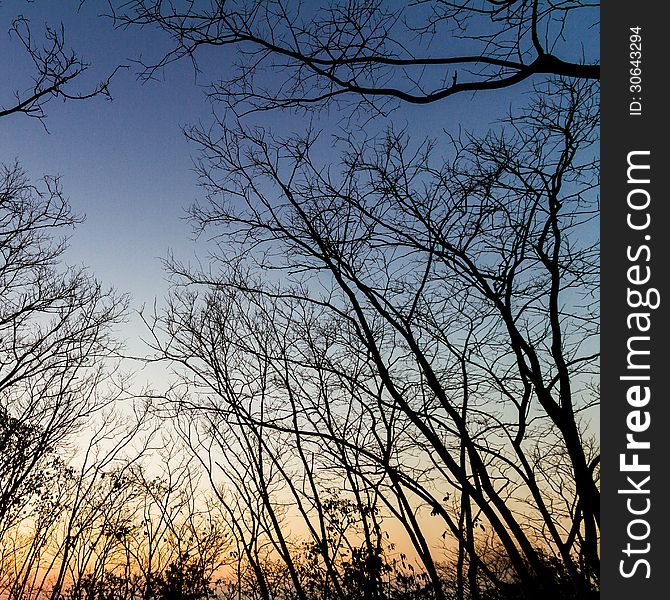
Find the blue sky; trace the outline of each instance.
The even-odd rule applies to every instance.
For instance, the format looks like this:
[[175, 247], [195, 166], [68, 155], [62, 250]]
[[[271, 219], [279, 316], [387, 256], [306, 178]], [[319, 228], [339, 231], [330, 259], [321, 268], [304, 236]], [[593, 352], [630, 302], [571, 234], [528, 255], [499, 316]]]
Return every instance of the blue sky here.
[[[194, 253], [190, 225], [184, 219], [184, 209], [199, 196], [191, 158], [194, 152], [182, 135], [181, 126], [211, 119], [211, 109], [200, 84], [208, 82], [207, 73], [226, 73], [230, 59], [225, 50], [204, 57], [205, 75], [196, 82], [192, 66], [184, 61], [166, 69], [164, 81], [144, 83], [137, 82], [138, 67], [130, 62], [140, 56], [158, 56], [165, 40], [158, 32], [147, 30], [114, 31], [111, 20], [98, 17], [97, 9], [106, 3], [87, 2], [78, 13], [75, 3], [30, 3], [11, 1], [0, 5], [0, 48], [4, 101], [13, 90], [28, 86], [29, 65], [15, 42], [6, 33], [13, 17], [21, 12], [30, 19], [36, 34], [40, 34], [42, 23], [64, 23], [68, 43], [92, 66], [84, 80], [93, 85], [118, 64], [129, 64], [129, 68], [118, 72], [111, 87], [113, 102], [100, 98], [87, 101], [63, 103], [57, 100], [48, 105], [47, 132], [39, 121], [18, 114], [3, 119], [0, 125], [0, 158], [6, 162], [18, 158], [34, 180], [45, 174], [60, 175], [66, 192], [75, 211], [86, 214], [86, 222], [78, 228], [72, 240], [70, 260], [87, 263], [101, 280], [133, 295], [137, 301], [149, 301], [164, 290], [163, 275], [159, 259], [170, 249], [183, 256]], [[473, 114], [468, 105], [474, 100], [464, 97], [448, 105], [405, 109], [394, 118], [434, 134], [436, 126], [453, 129]], [[279, 125], [278, 113], [263, 119], [270, 127]], [[305, 125], [298, 117], [293, 124], [296, 131]], [[421, 113], [414, 123], [412, 112]], [[280, 121], [287, 124], [285, 114]]]
[[[34, 181], [46, 174], [61, 176], [63, 187], [75, 211], [86, 216], [86, 221], [75, 229], [67, 259], [72, 263], [88, 265], [102, 282], [132, 295], [134, 308], [163, 295], [167, 288], [159, 259], [171, 249], [185, 257], [194, 252], [190, 225], [183, 219], [185, 207], [196, 198], [195, 176], [191, 170], [191, 151], [180, 130], [180, 125], [209, 115], [209, 108], [194, 80], [192, 69], [185, 63], [170, 69], [165, 83], [139, 84], [136, 80], [136, 67], [119, 71], [112, 84], [113, 102], [100, 98], [79, 102], [52, 101], [47, 107], [46, 131], [40, 122], [19, 114], [4, 118], [0, 124], [0, 161], [10, 162], [17, 158]], [[84, 5], [81, 13], [61, 9], [68, 4], [72, 10], [76, 3], [28, 3], [11, 1], [0, 6], [0, 77], [4, 82], [1, 101], [6, 102], [13, 91], [29, 86], [29, 66], [17, 45], [7, 34], [12, 18], [21, 12], [30, 18], [35, 34], [40, 34], [45, 21], [54, 25], [64, 21], [67, 42], [92, 66], [85, 80], [92, 85], [99, 81], [117, 65], [157, 47], [160, 39], [146, 31], [114, 32], [111, 20], [98, 18], [91, 2]], [[137, 321], [122, 332], [135, 348], [134, 334], [138, 333]]]
[[[204, 108], [201, 92], [193, 83], [193, 77], [177, 68], [169, 86], [160, 84], [138, 85], [133, 68], [119, 72], [113, 83], [113, 103], [101, 98], [88, 101], [63, 103], [57, 100], [48, 105], [47, 134], [39, 121], [18, 115], [5, 118], [0, 126], [0, 153], [4, 161], [17, 157], [34, 179], [42, 174], [61, 175], [65, 190], [75, 210], [87, 214], [86, 223], [79, 227], [72, 241], [71, 259], [86, 261], [104, 280], [118, 286], [130, 286], [135, 293], [146, 287], [147, 267], [172, 244], [181, 245], [189, 228], [181, 219], [182, 208], [195, 195], [194, 178], [190, 171], [189, 150], [178, 127]], [[88, 81], [93, 84], [119, 64], [140, 53], [149, 36], [113, 31], [110, 21], [83, 14], [74, 14], [46, 15], [50, 23], [65, 21], [67, 41], [92, 65]], [[11, 20], [11, 5], [19, 3], [3, 4], [0, 20], [4, 26]], [[30, 18], [36, 32], [40, 27], [40, 16]], [[9, 42], [5, 35], [1, 41], [6, 48]], [[14, 72], [4, 64], [3, 71]], [[19, 50], [12, 44], [9, 51]]]
[[[73, 234], [68, 261], [88, 265], [101, 281], [131, 295], [134, 309], [163, 297], [168, 288], [160, 260], [170, 251], [188, 261], [204, 243], [194, 242], [190, 224], [184, 219], [185, 209], [200, 196], [192, 166], [193, 149], [181, 134], [181, 126], [200, 121], [209, 123], [212, 109], [202, 91], [211, 76], [224, 77], [231, 70], [232, 50], [217, 48], [202, 55], [203, 76], [196, 82], [192, 66], [185, 61], [171, 66], [164, 72], [164, 81], [137, 82], [138, 67], [131, 62], [139, 57], [159, 57], [167, 41], [160, 33], [150, 29], [114, 30], [111, 19], [98, 16], [106, 9], [107, 2], [89, 0], [78, 10], [79, 2], [59, 2], [11, 0], [0, 3], [0, 78], [3, 82], [0, 102], [7, 102], [13, 90], [28, 87], [29, 64], [14, 40], [7, 35], [12, 19], [20, 13], [30, 19], [35, 35], [40, 35], [44, 23], [65, 26], [66, 40], [92, 67], [83, 80], [93, 85], [121, 63], [131, 66], [118, 72], [111, 87], [113, 102], [100, 98], [82, 102], [51, 102], [47, 108], [46, 131], [39, 121], [15, 114], [0, 121], [0, 161], [11, 162], [17, 157], [34, 181], [45, 174], [61, 176], [64, 189], [75, 211], [86, 215], [86, 220]], [[447, 101], [419, 107], [404, 106], [391, 117], [396, 124], [407, 126], [415, 138], [439, 135], [443, 128], [455, 134], [459, 128], [481, 128], [502, 115], [520, 91], [518, 87], [510, 92], [458, 96]], [[271, 112], [259, 118], [265, 125], [298, 131], [304, 128], [304, 119]], [[136, 338], [143, 331], [135, 318], [123, 332], [134, 350], [140, 348]], [[330, 128], [340, 115], [331, 114], [316, 125]]]

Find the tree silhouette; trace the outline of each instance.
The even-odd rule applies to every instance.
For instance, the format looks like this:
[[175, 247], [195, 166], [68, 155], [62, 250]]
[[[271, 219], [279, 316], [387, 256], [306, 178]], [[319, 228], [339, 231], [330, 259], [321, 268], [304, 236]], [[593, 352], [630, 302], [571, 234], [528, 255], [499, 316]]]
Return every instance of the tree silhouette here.
[[[401, 523], [430, 578], [436, 599], [445, 597], [425, 522], [415, 516], [419, 506], [426, 506], [461, 546], [461, 569], [469, 564], [471, 581], [483, 576], [503, 594], [514, 594], [509, 580], [486, 563], [485, 544], [500, 546], [519, 586], [528, 597], [562, 597], [540, 548], [544, 546], [568, 574], [573, 597], [588, 597], [597, 579], [599, 526], [598, 456], [579, 416], [596, 403], [591, 393], [596, 366], [597, 242], [588, 226], [597, 216], [597, 161], [593, 151], [598, 121], [596, 89], [587, 83], [558, 80], [537, 91], [533, 104], [497, 132], [454, 140], [450, 159], [441, 163], [429, 142], [414, 148], [403, 134], [390, 131], [383, 141], [348, 142], [338, 169], [318, 163], [318, 136], [277, 139], [260, 129], [190, 130], [188, 136], [203, 149], [199, 169], [209, 202], [192, 208], [194, 221], [217, 240], [219, 250], [211, 270], [193, 270], [174, 260], [170, 265], [178, 286], [166, 314], [154, 326], [156, 350], [187, 368], [186, 390], [172, 396], [179, 411], [203, 419], [195, 437], [212, 464], [222, 455], [244, 466], [236, 488], [264, 501], [257, 518], [277, 536], [283, 525], [263, 521], [289, 496], [318, 545], [325, 543], [323, 485], [337, 479], [356, 497], [373, 497]], [[284, 560], [292, 562], [287, 547], [277, 548]]]
[[78, 221], [65, 200], [58, 179], [45, 178], [40, 188], [32, 185], [19, 165], [2, 166], [0, 173], [0, 294], [0, 442], [3, 451], [0, 460], [0, 528], [11, 511], [23, 503], [40, 483], [42, 462], [108, 402], [98, 394], [98, 387], [107, 377], [102, 360], [113, 352], [115, 346], [109, 332], [122, 316], [125, 308], [125, 298], [106, 290], [83, 269], [62, 267], [60, 263], [67, 244], [64, 233]]
[[121, 66], [117, 67], [111, 74], [95, 85], [79, 85], [90, 65], [66, 45], [64, 28], [62, 24], [58, 26], [45, 25], [43, 37], [37, 40], [30, 22], [25, 16], [18, 16], [12, 21], [9, 33], [10, 43], [16, 43], [23, 49], [31, 64], [30, 82], [21, 89], [14, 91], [11, 98], [0, 100], [0, 117], [21, 114], [38, 119], [43, 122], [46, 117], [45, 106], [56, 98], [65, 101], [86, 100], [98, 96], [111, 98], [109, 87], [112, 79]]
[[136, 0], [110, 4], [117, 26], [157, 26], [170, 37], [173, 49], [152, 63], [143, 63], [143, 77], [150, 78], [171, 62], [188, 57], [198, 66], [198, 51], [205, 47], [237, 46], [237, 64], [232, 76], [211, 84], [210, 95], [242, 112], [283, 108], [319, 109], [333, 101], [352, 99], [379, 110], [387, 99], [417, 104], [432, 103], [460, 93], [508, 88], [535, 76], [561, 76], [590, 79], [599, 79], [597, 57], [576, 57], [565, 39], [598, 25], [598, 5], [582, 0], [572, 0], [558, 4], [541, 0], [514, 0], [507, 2], [483, 2], [472, 0], [427, 2], [423, 0], [404, 6], [382, 2], [348, 2], [322, 6], [281, 0], [242, 2], [217, 1], [176, 3], [151, 0]]
[[[211, 264], [201, 268], [167, 260], [174, 287], [164, 309], [148, 319], [155, 358], [177, 366], [179, 378], [164, 395], [152, 394], [152, 413], [169, 421], [190, 454], [187, 460], [163, 421], [164, 447], [149, 460], [157, 433], [147, 402], [126, 421], [111, 408], [128, 390], [110, 386], [109, 358], [118, 349], [110, 332], [124, 315], [127, 300], [104, 288], [84, 270], [63, 265], [68, 233], [81, 219], [72, 213], [56, 177], [33, 185], [18, 164], [5, 166], [0, 176], [0, 596], [78, 599], [259, 598], [358, 600], [593, 598], [599, 583], [599, 455], [588, 425], [597, 374], [597, 192], [598, 64], [594, 51], [565, 40], [597, 26], [597, 6], [577, 0], [558, 4], [541, 0], [416, 2], [409, 5], [349, 2], [322, 6], [288, 2], [109, 0], [117, 27], [157, 27], [172, 39], [169, 52], [140, 67], [146, 80], [174, 61], [190, 58], [197, 70], [202, 49], [228, 46], [238, 62], [207, 89], [214, 106], [231, 108], [210, 127], [187, 127], [186, 136], [201, 150], [196, 166], [206, 198], [189, 212], [197, 230], [212, 239]], [[463, 93], [532, 87], [535, 91], [491, 131], [417, 142], [405, 130], [381, 125], [387, 111], [403, 103], [426, 105]], [[46, 28], [46, 43], [35, 41], [26, 18], [18, 17], [10, 35], [32, 58], [33, 81], [0, 108], [0, 117], [20, 113], [43, 120], [48, 101], [107, 95], [110, 78], [91, 88], [76, 88], [89, 65], [66, 47], [63, 28]], [[348, 103], [371, 120], [331, 140], [315, 130], [283, 137], [249, 123], [249, 114], [265, 110], [346, 108]], [[203, 495], [195, 463], [211, 484], [213, 495]]]

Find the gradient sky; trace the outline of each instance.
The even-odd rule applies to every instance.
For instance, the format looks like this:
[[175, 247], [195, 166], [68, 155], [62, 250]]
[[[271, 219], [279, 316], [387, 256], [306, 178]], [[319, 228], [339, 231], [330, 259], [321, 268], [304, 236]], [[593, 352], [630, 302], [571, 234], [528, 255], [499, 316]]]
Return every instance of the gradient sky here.
[[[161, 301], [169, 289], [160, 259], [170, 251], [185, 261], [203, 253], [203, 241], [194, 241], [190, 224], [185, 219], [185, 209], [201, 196], [192, 167], [193, 147], [188, 144], [180, 129], [190, 123], [210, 123], [212, 109], [202, 89], [212, 78], [229, 75], [233, 57], [232, 49], [216, 49], [203, 54], [201, 64], [204, 72], [198, 81], [189, 62], [172, 65], [165, 72], [163, 81], [137, 82], [138, 67], [131, 62], [141, 56], [157, 58], [168, 42], [161, 33], [150, 29], [114, 30], [111, 19], [98, 16], [106, 9], [107, 1], [88, 0], [78, 11], [79, 1], [6, 0], [0, 4], [0, 103], [9, 104], [14, 90], [24, 90], [30, 85], [30, 64], [16, 42], [7, 33], [13, 18], [22, 13], [30, 19], [36, 36], [40, 35], [44, 23], [64, 24], [67, 43], [92, 66], [81, 82], [93, 85], [122, 63], [130, 66], [118, 72], [111, 87], [113, 102], [101, 98], [80, 102], [50, 102], [47, 107], [46, 132], [42, 123], [19, 114], [0, 119], [0, 162], [11, 162], [18, 159], [34, 182], [44, 175], [60, 175], [65, 192], [75, 212], [86, 215], [86, 221], [75, 230], [67, 257], [71, 264], [86, 264], [103, 283], [131, 295], [133, 310]], [[391, 116], [394, 123], [407, 126], [415, 141], [423, 137], [441, 136], [441, 132], [484, 128], [505, 113], [521, 91], [531, 89], [530, 81], [522, 86], [489, 94], [463, 95], [426, 106], [403, 106]], [[133, 315], [120, 332], [132, 354], [139, 355], [146, 351], [139, 338], [146, 332], [138, 317]], [[252, 117], [263, 124], [286, 130], [302, 131], [306, 123], [301, 118], [277, 112]], [[163, 368], [158, 366], [145, 371], [148, 381], [160, 388]], [[325, 115], [317, 125], [331, 128], [340, 115]], [[592, 36], [594, 47], [598, 44], [597, 34]]]
[[[93, 85], [121, 63], [131, 66], [118, 72], [111, 87], [113, 103], [101, 98], [80, 102], [52, 101], [47, 107], [46, 132], [41, 122], [18, 114], [0, 120], [0, 161], [10, 162], [17, 158], [34, 181], [45, 174], [61, 176], [64, 189], [75, 211], [86, 215], [86, 220], [73, 234], [68, 261], [88, 265], [101, 281], [131, 295], [134, 309], [166, 294], [167, 285], [160, 260], [170, 250], [183, 260], [194, 256], [202, 242], [194, 242], [184, 209], [200, 196], [192, 166], [193, 149], [181, 134], [181, 125], [211, 121], [211, 107], [204, 96], [202, 85], [230, 72], [233, 50], [217, 48], [201, 56], [204, 74], [196, 82], [192, 66], [185, 61], [167, 68], [163, 81], [142, 84], [137, 81], [138, 67], [131, 62], [140, 56], [157, 58], [168, 41], [154, 29], [113, 30], [112, 20], [98, 15], [106, 9], [107, 1], [88, 0], [78, 12], [79, 1], [62, 2], [7, 0], [0, 5], [0, 102], [9, 104], [13, 91], [29, 87], [29, 64], [15, 40], [6, 34], [14, 17], [21, 13], [31, 20], [35, 36], [41, 35], [43, 24], [65, 25], [66, 41], [92, 67], [82, 80]], [[408, 125], [414, 137], [439, 135], [442, 129], [455, 133], [461, 128], [479, 128], [504, 115], [513, 97], [520, 97], [518, 89], [478, 95], [461, 95], [444, 102], [418, 107], [405, 106], [393, 114], [394, 123]], [[275, 113], [253, 118], [271, 126], [298, 131], [304, 128], [304, 119]], [[137, 338], [142, 328], [135, 319], [123, 331], [133, 352], [140, 349]], [[321, 123], [330, 128], [339, 116], [331, 114]]]

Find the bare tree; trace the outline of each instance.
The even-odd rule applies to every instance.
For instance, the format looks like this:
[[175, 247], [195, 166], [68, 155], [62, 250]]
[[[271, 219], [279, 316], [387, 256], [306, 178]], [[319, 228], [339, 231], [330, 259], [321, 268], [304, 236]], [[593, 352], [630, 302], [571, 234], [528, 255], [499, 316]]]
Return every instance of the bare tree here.
[[232, 76], [211, 84], [211, 98], [224, 101], [242, 112], [280, 108], [319, 108], [332, 101], [351, 99], [381, 108], [385, 99], [426, 105], [460, 93], [508, 88], [532, 77], [554, 75], [598, 80], [597, 56], [586, 56], [583, 43], [580, 57], [572, 49], [575, 34], [582, 37], [598, 25], [598, 4], [580, 0], [557, 3], [540, 0], [514, 0], [507, 2], [464, 0], [419, 1], [405, 6], [383, 2], [346, 2], [323, 6], [286, 0], [239, 2], [165, 2], [161, 0], [135, 0], [109, 3], [117, 26], [156, 26], [171, 38], [172, 49], [153, 63], [144, 63], [143, 76], [148, 78], [173, 61], [188, 57], [198, 69], [198, 50], [204, 47], [236, 46], [238, 62]]
[[70, 210], [57, 179], [46, 178], [40, 187], [32, 185], [18, 164], [2, 167], [0, 177], [0, 347], [0, 532], [4, 525], [44, 482], [41, 467], [110, 400], [101, 392], [101, 386], [110, 376], [105, 360], [114, 353], [115, 345], [111, 336], [112, 328], [123, 316], [126, 299], [106, 290], [83, 269], [62, 266], [61, 261], [67, 246], [66, 232], [79, 220]]
[[[591, 392], [597, 359], [597, 238], [591, 224], [598, 215], [596, 141], [598, 118], [596, 88], [588, 83], [557, 79], [537, 91], [532, 106], [489, 135], [452, 140], [451, 159], [440, 163], [431, 141], [413, 147], [404, 134], [390, 131], [382, 141], [348, 142], [338, 168], [318, 163], [318, 135], [279, 140], [259, 129], [223, 128], [219, 138], [211, 130], [193, 129], [187, 134], [203, 149], [199, 168], [209, 203], [192, 208], [194, 221], [218, 241], [211, 269], [198, 271], [171, 261], [179, 292], [154, 330], [156, 347], [163, 356], [186, 367], [192, 395], [175, 395], [177, 405], [205, 416], [213, 424], [198, 437], [216, 439], [223, 421], [228, 425], [226, 454], [251, 441], [239, 485], [267, 505], [261, 468], [252, 467], [262, 456], [282, 485], [274, 499], [291, 498], [318, 544], [327, 482], [336, 481], [351, 494], [362, 515], [370, 497], [404, 528], [438, 597], [445, 597], [434, 543], [428, 538], [436, 518], [459, 545], [460, 596], [483, 580], [506, 596], [588, 597], [597, 584], [599, 525], [598, 456], [580, 415], [596, 404]], [[374, 522], [362, 539], [374, 545]]]
[[87, 440], [43, 468], [47, 485], [27, 501], [22, 520], [3, 536], [0, 547], [13, 553], [1, 562], [0, 593], [9, 598], [46, 598], [76, 600], [113, 597], [126, 600], [187, 597], [207, 598], [215, 576], [223, 562], [228, 543], [227, 531], [179, 447], [173, 444], [169, 449], [157, 447], [157, 423], [150, 418], [145, 406], [131, 415], [110, 412], [89, 421], [80, 441]]
[[[84, 100], [99, 96], [111, 99], [109, 88], [112, 79], [121, 66], [114, 69], [112, 73], [96, 84], [80, 84], [90, 65], [73, 50], [68, 48], [65, 39], [65, 30], [62, 24], [57, 26], [45, 25], [43, 35], [36, 37], [29, 19], [20, 15], [13, 20], [10, 27], [8, 44], [17, 44], [25, 53], [31, 64], [30, 80], [19, 89], [13, 92], [10, 97], [0, 100], [0, 117], [21, 114], [38, 119], [43, 122], [46, 117], [45, 106], [54, 99], [66, 101]], [[6, 57], [11, 54], [5, 51]]]
[[[598, 5], [577, 0], [559, 4], [538, 0], [389, 3], [337, 3], [326, 7], [290, 2], [173, 2], [134, 0], [109, 5], [118, 27], [158, 27], [171, 38], [171, 50], [142, 66], [142, 77], [151, 78], [173, 61], [191, 59], [197, 72], [202, 49], [228, 46], [237, 62], [222, 80], [210, 83], [209, 98], [232, 109], [210, 129], [190, 128], [186, 135], [203, 150], [199, 168], [209, 201], [191, 212], [196, 225], [217, 243], [210, 268], [197, 270], [171, 260], [177, 288], [164, 315], [153, 324], [154, 346], [160, 356], [185, 366], [184, 388], [169, 395], [191, 444], [219, 491], [219, 499], [235, 527], [237, 540], [264, 599], [274, 596], [262, 563], [268, 546], [280, 559], [294, 596], [310, 596], [297, 550], [287, 533], [296, 519], [308, 534], [306, 544], [318, 554], [322, 596], [347, 598], [347, 565], [366, 564], [367, 579], [357, 581], [364, 598], [384, 597], [379, 573], [380, 521], [388, 517], [402, 527], [436, 599], [449, 595], [430, 523], [439, 521], [446, 537], [455, 540], [455, 597], [476, 595], [586, 597], [597, 587], [599, 530], [598, 454], [581, 415], [594, 406], [592, 391], [597, 368], [596, 241], [591, 224], [597, 216], [597, 49], [574, 43], [598, 24]], [[333, 151], [317, 132], [286, 138], [229, 121], [230, 116], [274, 109], [316, 110], [348, 101], [376, 117], [401, 102], [426, 105], [460, 93], [510, 88], [531, 80], [537, 87], [533, 106], [510, 117], [498, 133], [453, 139], [447, 162], [437, 159], [439, 141], [415, 145], [404, 132], [390, 130], [383, 140], [350, 133], [340, 165], [328, 165], [317, 158]], [[356, 532], [333, 544], [329, 489], [345, 489], [342, 507], [354, 507]]]

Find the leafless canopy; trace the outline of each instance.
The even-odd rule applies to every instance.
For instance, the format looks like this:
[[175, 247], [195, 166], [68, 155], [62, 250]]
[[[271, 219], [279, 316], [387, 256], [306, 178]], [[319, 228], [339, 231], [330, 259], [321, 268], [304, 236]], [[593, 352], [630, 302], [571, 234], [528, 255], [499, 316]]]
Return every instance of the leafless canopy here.
[[[451, 159], [441, 162], [431, 142], [414, 144], [401, 132], [390, 131], [382, 140], [345, 141], [340, 164], [322, 164], [318, 135], [280, 138], [257, 128], [191, 129], [188, 134], [202, 149], [200, 172], [209, 202], [193, 208], [192, 218], [219, 243], [210, 270], [197, 271], [173, 260], [176, 288], [167, 313], [154, 324], [156, 351], [186, 368], [185, 390], [172, 396], [176, 413], [185, 419], [185, 432], [210, 472], [229, 481], [243, 501], [240, 519], [247, 524], [249, 551], [264, 535], [286, 563], [296, 589], [302, 585], [281, 521], [287, 496], [298, 510], [337, 589], [336, 555], [327, 526], [328, 487], [347, 489], [363, 524], [364, 556], [378, 556], [379, 510], [401, 523], [424, 567], [436, 598], [445, 598], [428, 521], [416, 516], [422, 506], [458, 545], [462, 587], [467, 564], [472, 595], [483, 581], [512, 595], [509, 574], [496, 568], [490, 552], [500, 552], [529, 597], [588, 596], [597, 577], [599, 526], [598, 453], [581, 415], [596, 403], [593, 387], [597, 370], [597, 241], [592, 224], [598, 213], [596, 140], [598, 120], [597, 88], [587, 82], [555, 81], [540, 88], [531, 107], [512, 116], [500, 132], [452, 140]], [[380, 589], [371, 569], [370, 589]]]
[[388, 99], [424, 105], [459, 93], [507, 88], [539, 74], [594, 79], [600, 77], [596, 56], [587, 56], [584, 46], [575, 56], [575, 30], [594, 36], [598, 22], [598, 5], [582, 0], [555, 2], [540, 0], [513, 0], [507, 1], [471, 0], [403, 3], [369, 2], [343, 2], [317, 8], [313, 3], [215, 0], [175, 2], [159, 0], [132, 0], [123, 4], [109, 2], [118, 26], [157, 26], [171, 37], [172, 49], [153, 63], [143, 63], [143, 76], [149, 78], [170, 62], [188, 57], [197, 65], [198, 51], [206, 47], [236, 46], [240, 59], [231, 77], [211, 84], [211, 97], [224, 100], [242, 112], [286, 107], [317, 108], [336, 100], [350, 100], [383, 106]]
[[111, 98], [109, 86], [113, 77], [120, 67], [118, 67], [103, 80], [95, 84], [79, 85], [90, 65], [73, 50], [68, 48], [65, 39], [65, 30], [62, 24], [57, 26], [45, 25], [43, 36], [36, 36], [29, 20], [21, 15], [13, 20], [9, 33], [8, 43], [16, 43], [23, 49], [31, 64], [30, 81], [12, 93], [10, 98], [0, 98], [0, 118], [15, 114], [23, 114], [43, 121], [46, 116], [45, 107], [51, 100], [58, 99], [65, 101], [84, 100], [99, 96]]
[[58, 180], [46, 178], [40, 187], [32, 185], [19, 165], [15, 164], [0, 168], [0, 345], [0, 529], [6, 524], [4, 520], [16, 512], [16, 506], [29, 501], [40, 480], [44, 460], [51, 456], [105, 404], [99, 386], [106, 376], [102, 360], [114, 352], [110, 329], [121, 317], [125, 308], [125, 299], [107, 291], [82, 268], [64, 268], [60, 263], [66, 247], [66, 232], [79, 220], [71, 211], [64, 197]]

